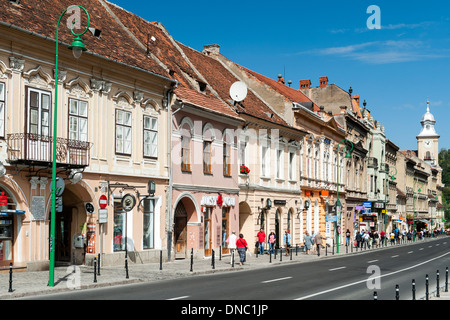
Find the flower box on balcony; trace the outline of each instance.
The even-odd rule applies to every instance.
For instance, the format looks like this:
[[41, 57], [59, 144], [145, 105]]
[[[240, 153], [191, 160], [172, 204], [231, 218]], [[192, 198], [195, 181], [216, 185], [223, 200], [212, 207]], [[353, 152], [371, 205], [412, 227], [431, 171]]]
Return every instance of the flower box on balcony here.
[[248, 167], [244, 166], [240, 166], [240, 173], [243, 174], [248, 174], [250, 173], [250, 169]]

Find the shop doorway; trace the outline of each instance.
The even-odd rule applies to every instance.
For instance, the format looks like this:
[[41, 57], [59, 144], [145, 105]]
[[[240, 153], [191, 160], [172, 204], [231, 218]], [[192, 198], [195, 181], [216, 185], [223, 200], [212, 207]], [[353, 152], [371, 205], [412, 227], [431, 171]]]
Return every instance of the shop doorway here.
[[55, 260], [58, 262], [71, 262], [71, 248], [72, 242], [71, 243], [72, 234], [71, 236], [72, 213], [72, 209], [70, 208], [64, 207], [63, 212], [56, 212], [55, 215], [56, 219], [55, 230]]
[[174, 226], [175, 256], [176, 260], [181, 258], [183, 259], [186, 257], [187, 241], [187, 213], [182, 201], [180, 201], [177, 206], [175, 211], [174, 220]]

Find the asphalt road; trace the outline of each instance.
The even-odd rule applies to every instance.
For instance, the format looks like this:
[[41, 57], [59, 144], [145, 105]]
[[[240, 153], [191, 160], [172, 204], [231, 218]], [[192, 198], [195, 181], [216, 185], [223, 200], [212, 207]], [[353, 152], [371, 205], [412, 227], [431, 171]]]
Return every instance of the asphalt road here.
[[32, 297], [33, 300], [57, 299], [62, 300], [231, 300], [235, 301], [294, 300], [374, 300], [374, 291], [376, 291], [378, 300], [396, 300], [396, 285], [398, 285], [399, 300], [412, 300], [412, 279], [416, 282], [416, 300], [425, 297], [425, 276], [429, 274], [429, 293], [436, 291], [437, 271], [439, 269], [440, 286], [444, 286], [446, 270], [450, 265], [450, 239], [446, 237], [430, 242], [417, 242], [411, 245], [401, 246], [349, 255], [331, 257], [310, 262], [288, 264], [247, 271], [217, 273], [212, 275], [194, 276], [181, 279], [86, 290], [50, 295]]

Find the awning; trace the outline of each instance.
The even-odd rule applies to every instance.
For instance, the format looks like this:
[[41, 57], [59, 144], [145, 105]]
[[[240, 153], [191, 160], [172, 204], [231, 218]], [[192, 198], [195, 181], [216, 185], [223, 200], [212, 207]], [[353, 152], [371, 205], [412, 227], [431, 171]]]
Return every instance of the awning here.
[[427, 224], [431, 224], [429, 220], [423, 219], [419, 219], [419, 221], [424, 223]]

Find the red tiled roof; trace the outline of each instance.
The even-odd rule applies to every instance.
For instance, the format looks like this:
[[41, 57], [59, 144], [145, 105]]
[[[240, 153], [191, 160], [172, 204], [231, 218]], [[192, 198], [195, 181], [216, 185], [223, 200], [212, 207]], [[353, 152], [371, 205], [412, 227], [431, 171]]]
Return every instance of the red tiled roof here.
[[[239, 79], [232, 74], [216, 59], [205, 55], [191, 48], [180, 43], [178, 43], [181, 48], [188, 58], [194, 65], [196, 69], [200, 72], [207, 81], [209, 85], [213, 87], [222, 100], [227, 102], [232, 105], [231, 99], [229, 93], [229, 89], [234, 82], [239, 81]], [[247, 97], [239, 104], [242, 106], [237, 106], [238, 111], [249, 115], [255, 117], [281, 125], [288, 126], [288, 124], [263, 102], [250, 90], [248, 90]]]
[[237, 114], [221, 101], [214, 96], [202, 94], [195, 90], [180, 86], [174, 90], [177, 97], [181, 98], [183, 102], [188, 103], [194, 105], [198, 107], [205, 108], [217, 113], [238, 119], [243, 120], [237, 116]]
[[[136, 42], [113, 17], [108, 11], [110, 5], [105, 8], [100, 1], [79, 0], [77, 4], [83, 6], [89, 13], [91, 20], [91, 26], [101, 30], [102, 31], [100, 39], [95, 37], [89, 32], [83, 35], [84, 42], [89, 51], [99, 55], [125, 64], [143, 69], [163, 76], [168, 77], [168, 73], [155, 61], [146, 55], [146, 51], [139, 46]], [[56, 28], [57, 22], [62, 12], [74, 3], [69, 0], [41, 0], [37, 1], [29, 0], [21, 0], [18, 5], [8, 1], [0, 1], [0, 21], [32, 32], [52, 39], [56, 39]], [[73, 36], [66, 26], [67, 20], [71, 18], [71, 14], [67, 13], [62, 18], [59, 28], [59, 40], [64, 43], [69, 44], [73, 41]], [[81, 9], [81, 14], [82, 20], [81, 25], [84, 29], [87, 24], [87, 19], [85, 14]]]
[[239, 67], [260, 81], [268, 85], [285, 97], [288, 100], [292, 102], [302, 103], [303, 102], [312, 102], [314, 107], [314, 111], [320, 111], [320, 108], [311, 100], [304, 94], [299, 90], [297, 90], [275, 80], [243, 67], [236, 64]]

